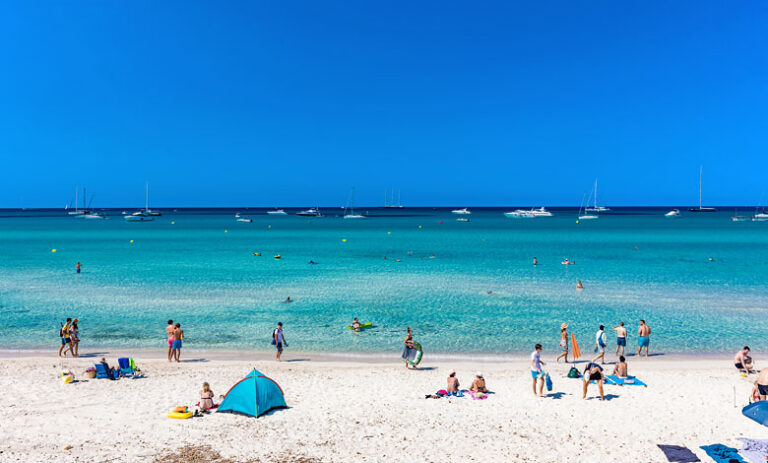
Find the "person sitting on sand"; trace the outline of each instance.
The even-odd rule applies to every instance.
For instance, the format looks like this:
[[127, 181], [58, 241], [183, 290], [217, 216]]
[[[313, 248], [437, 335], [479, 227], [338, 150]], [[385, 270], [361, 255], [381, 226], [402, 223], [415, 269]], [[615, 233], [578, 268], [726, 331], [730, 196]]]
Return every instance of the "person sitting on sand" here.
[[449, 395], [457, 395], [459, 392], [460, 384], [455, 371], [452, 371], [449, 375], [447, 379], [447, 385], [446, 389]]
[[205, 411], [212, 409], [214, 405], [213, 400], [214, 394], [211, 390], [208, 382], [204, 382], [202, 386], [202, 390], [200, 392], [200, 410]]
[[469, 389], [474, 395], [475, 398], [481, 398], [487, 395], [487, 389], [485, 381], [482, 372], [477, 371], [475, 378], [471, 385]]
[[619, 357], [619, 362], [614, 366], [613, 374], [621, 378], [628, 378], [628, 366], [625, 359], [623, 355]]
[[563, 352], [556, 357], [556, 364], [562, 358], [564, 358], [565, 363], [568, 363], [568, 335], [567, 331], [568, 325], [562, 322], [560, 330], [560, 337], [561, 337], [559, 345]]
[[756, 392], [760, 400], [768, 400], [768, 369], [763, 369], [758, 376], [758, 377], [754, 384], [752, 396], [753, 395], [754, 397]]
[[745, 370], [748, 375], [753, 366], [752, 359], [749, 355], [750, 349], [747, 345], [743, 349], [737, 352], [734, 358], [734, 364], [737, 369], [741, 370]]
[[585, 369], [583, 375], [583, 399], [585, 399], [590, 382], [594, 380], [597, 382], [600, 394], [600, 399], [604, 401], [603, 385], [605, 377], [602, 367], [596, 363], [590, 362]]
[[105, 358], [101, 358], [100, 362], [99, 363], [103, 365], [105, 370], [107, 373], [109, 378], [112, 379], [114, 378], [114, 374], [115, 368], [109, 366]]

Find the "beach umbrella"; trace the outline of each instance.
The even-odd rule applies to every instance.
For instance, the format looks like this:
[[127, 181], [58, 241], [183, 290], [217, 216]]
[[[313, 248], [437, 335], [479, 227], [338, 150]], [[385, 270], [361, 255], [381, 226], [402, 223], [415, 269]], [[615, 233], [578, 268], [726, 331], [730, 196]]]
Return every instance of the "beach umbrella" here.
[[576, 340], [575, 337], [574, 333], [571, 333], [572, 346], [573, 356], [574, 360], [580, 358], [581, 354], [580, 349]]

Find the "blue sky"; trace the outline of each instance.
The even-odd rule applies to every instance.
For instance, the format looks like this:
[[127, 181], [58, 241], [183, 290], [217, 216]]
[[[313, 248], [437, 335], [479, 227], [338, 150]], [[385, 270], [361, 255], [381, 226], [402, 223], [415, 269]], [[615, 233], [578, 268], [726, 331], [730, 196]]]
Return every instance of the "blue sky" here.
[[576, 205], [598, 176], [601, 201], [610, 205], [694, 204], [697, 200], [699, 165], [703, 164], [706, 204], [756, 204], [768, 186], [767, 147], [768, 4], [697, 1], [627, 3], [610, 1], [496, 2], [325, 2], [95, 1], [1, 2], [0, 11], [0, 207], [59, 207], [71, 200], [76, 184], [94, 193], [94, 207], [142, 204], [144, 181], [150, 181], [154, 206], [343, 205], [353, 185], [360, 205], [382, 204], [385, 187], [401, 189], [404, 205]]

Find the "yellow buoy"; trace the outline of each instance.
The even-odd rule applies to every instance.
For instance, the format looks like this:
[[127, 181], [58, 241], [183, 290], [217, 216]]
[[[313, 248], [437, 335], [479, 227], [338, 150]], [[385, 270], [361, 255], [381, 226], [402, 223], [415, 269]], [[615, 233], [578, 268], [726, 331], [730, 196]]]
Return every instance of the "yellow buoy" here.
[[419, 225], [418, 228], [421, 229], [422, 227], [423, 226]]
[[134, 240], [132, 239], [131, 238], [130, 243], [134, 243]]
[[348, 240], [345, 238], [341, 240], [343, 241], [341, 242], [345, 242]]
[[268, 228], [271, 229], [271, 225], [268, 225]]
[[391, 235], [391, 231], [388, 231], [387, 234], [390, 235]]
[[175, 221], [172, 221], [171, 224], [174, 225], [175, 225]]
[[224, 230], [224, 233], [228, 233], [228, 230]]
[[50, 251], [53, 253], [57, 252], [57, 248], [56, 250], [55, 248]]

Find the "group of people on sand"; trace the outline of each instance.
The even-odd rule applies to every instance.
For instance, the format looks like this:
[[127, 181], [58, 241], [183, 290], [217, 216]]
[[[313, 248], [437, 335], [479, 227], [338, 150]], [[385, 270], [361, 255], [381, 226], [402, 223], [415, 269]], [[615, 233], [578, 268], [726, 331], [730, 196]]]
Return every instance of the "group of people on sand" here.
[[[604, 325], [600, 325], [595, 335], [595, 352], [598, 354], [590, 361], [595, 362], [605, 363], [605, 352], [607, 345], [607, 338]], [[637, 355], [642, 356], [643, 349], [645, 349], [645, 357], [648, 357], [648, 353], [650, 342], [651, 328], [646, 324], [645, 320], [640, 320], [638, 328], [638, 346]], [[619, 325], [612, 328], [616, 333], [616, 356], [624, 356], [628, 333], [623, 321]], [[559, 345], [561, 352], [556, 358], [557, 363], [561, 358], [568, 364], [569, 343], [568, 328], [568, 324], [562, 323], [560, 329], [560, 338]]]
[[[483, 373], [479, 371], [475, 373], [475, 377], [468, 390], [472, 394], [474, 398], [479, 399], [483, 398], [488, 394], [488, 390], [486, 384]], [[456, 371], [454, 370], [448, 375], [446, 389], [449, 396], [453, 396], [462, 397], [463, 395], [462, 391], [460, 388], [460, 383], [456, 375]]]
[[168, 361], [180, 362], [180, 356], [184, 332], [181, 328], [181, 323], [175, 323], [169, 319], [166, 326], [168, 350]]
[[67, 318], [65, 323], [61, 325], [59, 334], [61, 341], [61, 345], [58, 352], [59, 357], [66, 356], [67, 352], [71, 353], [73, 357], [79, 357], [79, 343], [80, 339], [79, 336], [78, 319]]

